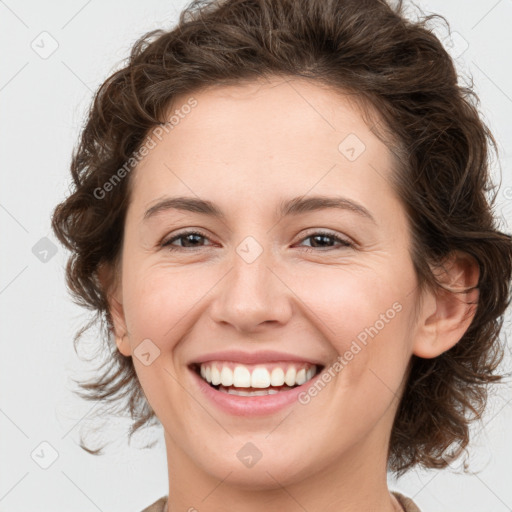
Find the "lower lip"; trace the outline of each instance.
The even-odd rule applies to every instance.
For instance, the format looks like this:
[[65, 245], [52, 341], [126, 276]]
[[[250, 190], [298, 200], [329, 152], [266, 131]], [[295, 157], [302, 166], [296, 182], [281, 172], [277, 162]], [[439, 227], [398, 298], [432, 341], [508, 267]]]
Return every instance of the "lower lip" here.
[[267, 395], [250, 397], [234, 395], [216, 390], [198, 375], [194, 370], [190, 370], [200, 390], [218, 407], [229, 414], [237, 416], [258, 416], [271, 414], [283, 409], [294, 403], [298, 403], [298, 396], [309, 388], [314, 382], [319, 377], [320, 373], [308, 381], [301, 385], [289, 390]]

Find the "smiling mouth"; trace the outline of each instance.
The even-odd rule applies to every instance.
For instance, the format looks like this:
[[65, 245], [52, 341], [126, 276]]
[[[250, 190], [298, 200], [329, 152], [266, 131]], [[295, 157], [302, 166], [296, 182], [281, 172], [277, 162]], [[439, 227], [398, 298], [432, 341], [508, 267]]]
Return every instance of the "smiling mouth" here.
[[265, 364], [244, 364], [225, 361], [211, 361], [202, 363], [195, 363], [189, 366], [196, 374], [213, 388], [220, 392], [241, 396], [261, 396], [275, 394], [291, 390], [308, 382], [321, 372], [324, 366], [308, 363], [288, 362]]

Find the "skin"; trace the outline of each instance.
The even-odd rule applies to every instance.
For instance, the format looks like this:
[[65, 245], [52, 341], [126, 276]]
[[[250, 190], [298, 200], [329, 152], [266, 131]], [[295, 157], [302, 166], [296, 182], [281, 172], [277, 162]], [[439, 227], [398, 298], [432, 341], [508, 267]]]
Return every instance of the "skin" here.
[[[243, 85], [215, 87], [192, 95], [199, 103], [153, 148], [130, 176], [132, 188], [119, 267], [105, 270], [102, 279], [116, 275], [108, 292], [117, 345], [123, 355], [131, 356], [141, 341], [149, 338], [161, 353], [148, 367], [133, 356], [134, 366], [147, 399], [164, 427], [169, 473], [169, 511], [261, 511], [298, 511], [321, 512], [375, 510], [390, 512], [401, 509], [386, 485], [386, 463], [390, 434], [411, 355], [435, 357], [456, 344], [470, 324], [474, 311], [450, 294], [420, 291], [410, 255], [409, 223], [404, 208], [388, 182], [394, 163], [391, 151], [373, 134], [354, 105], [342, 94], [302, 79], [277, 78]], [[378, 320], [397, 302], [402, 308], [307, 405], [295, 404], [265, 417], [239, 417], [224, 413], [198, 392], [187, 364], [206, 352], [232, 349], [281, 351], [322, 361], [327, 367], [348, 350], [358, 334]], [[350, 210], [326, 209], [283, 218], [275, 214], [280, 201], [297, 196], [336, 194], [361, 204], [371, 213], [376, 223]], [[192, 212], [164, 210], [144, 221], [144, 212], [167, 195], [210, 199], [226, 214], [223, 220]], [[439, 279], [456, 287], [474, 284], [478, 278], [477, 264], [458, 252], [448, 262]], [[337, 148], [351, 132], [367, 147], [355, 161], [349, 161]], [[253, 237], [264, 251], [249, 265], [235, 250], [247, 236]], [[235, 455], [249, 441], [263, 454], [260, 460], [249, 469]], [[174, 252], [160, 244], [186, 229], [201, 230], [207, 238], [184, 237], [173, 242]], [[323, 229], [355, 244], [349, 248], [332, 239], [309, 238]], [[187, 103], [188, 95], [176, 100], [175, 107]], [[476, 290], [465, 298], [477, 302]]]

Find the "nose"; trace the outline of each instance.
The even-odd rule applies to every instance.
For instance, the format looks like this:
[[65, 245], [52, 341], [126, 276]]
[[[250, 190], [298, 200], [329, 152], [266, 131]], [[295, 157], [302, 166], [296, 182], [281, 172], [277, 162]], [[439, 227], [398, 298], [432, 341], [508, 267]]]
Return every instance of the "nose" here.
[[216, 296], [211, 307], [211, 315], [215, 322], [230, 325], [238, 331], [243, 332], [255, 332], [270, 324], [281, 326], [286, 324], [291, 317], [293, 306], [293, 293], [287, 285], [286, 278], [273, 262], [274, 258], [270, 251], [264, 251], [253, 261], [237, 254], [233, 258], [233, 265], [231, 269], [219, 285]]

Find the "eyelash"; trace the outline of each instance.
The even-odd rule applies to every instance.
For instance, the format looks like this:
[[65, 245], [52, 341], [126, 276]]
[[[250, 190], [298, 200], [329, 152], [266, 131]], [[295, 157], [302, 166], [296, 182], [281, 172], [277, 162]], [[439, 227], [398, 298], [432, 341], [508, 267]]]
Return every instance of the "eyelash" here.
[[[199, 231], [186, 231], [176, 235], [170, 239], [161, 243], [161, 247], [165, 247], [168, 251], [191, 250], [196, 250], [196, 248], [189, 248], [174, 246], [171, 245], [172, 242], [191, 235], [196, 235], [208, 239], [207, 236]], [[337, 242], [341, 242], [341, 247], [348, 248], [354, 247], [353, 243], [332, 233], [324, 231], [317, 231], [319, 232], [314, 232], [300, 240], [303, 241], [316, 236], [323, 236], [328, 237]], [[322, 248], [306, 247], [303, 249], [310, 250], [318, 249], [323, 252], [330, 250], [336, 249], [336, 247], [328, 247], [324, 251]]]

